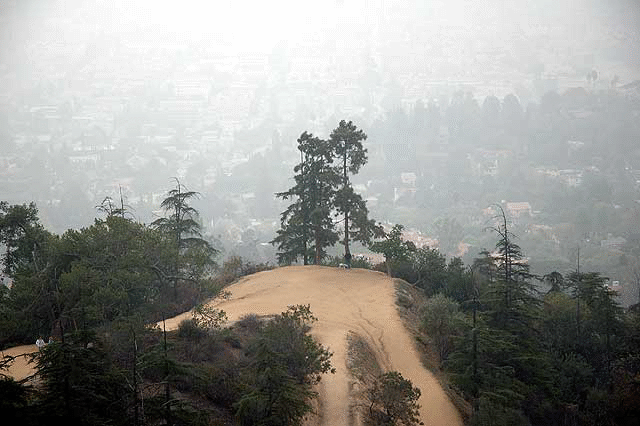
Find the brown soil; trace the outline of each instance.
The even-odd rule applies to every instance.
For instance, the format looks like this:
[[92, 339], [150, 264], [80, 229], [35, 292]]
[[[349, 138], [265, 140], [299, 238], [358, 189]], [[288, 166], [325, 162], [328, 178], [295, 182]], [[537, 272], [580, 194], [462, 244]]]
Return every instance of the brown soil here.
[[35, 373], [34, 364], [30, 362], [30, 354], [37, 352], [37, 348], [35, 344], [31, 345], [19, 346], [0, 351], [0, 357], [9, 356], [16, 357], [7, 374], [12, 377], [17, 381], [22, 380], [34, 374]]

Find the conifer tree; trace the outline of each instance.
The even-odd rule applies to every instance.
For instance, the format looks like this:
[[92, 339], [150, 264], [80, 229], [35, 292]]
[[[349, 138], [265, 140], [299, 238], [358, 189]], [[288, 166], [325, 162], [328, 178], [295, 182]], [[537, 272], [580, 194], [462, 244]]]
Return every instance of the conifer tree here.
[[329, 142], [333, 153], [338, 163], [336, 167], [341, 177], [341, 184], [336, 194], [335, 201], [335, 207], [339, 215], [343, 217], [344, 234], [343, 238], [345, 263], [350, 266], [351, 259], [350, 244], [351, 240], [356, 240], [368, 244], [374, 236], [379, 237], [383, 236], [382, 228], [376, 226], [374, 221], [369, 219], [366, 204], [360, 195], [355, 192], [351, 182], [350, 175], [355, 175], [367, 161], [367, 150], [362, 143], [368, 137], [350, 121], [341, 120], [336, 129], [332, 131]]
[[277, 244], [279, 249], [278, 258], [280, 263], [291, 263], [301, 256], [306, 266], [313, 255], [314, 263], [319, 264], [326, 255], [326, 248], [333, 245], [339, 239], [331, 215], [333, 199], [335, 195], [335, 187], [339, 179], [331, 165], [332, 159], [327, 142], [305, 131], [301, 135], [298, 140], [298, 148], [301, 156], [300, 163], [294, 167], [295, 186], [284, 192], [275, 195], [285, 200], [291, 199], [293, 201], [281, 215], [281, 229], [277, 231], [277, 236], [271, 243]]
[[333, 217], [343, 215], [344, 229], [345, 261], [349, 266], [351, 257], [349, 246], [350, 240], [355, 240], [368, 244], [374, 236], [383, 236], [382, 228], [369, 219], [365, 201], [354, 190], [348, 175], [357, 173], [366, 162], [366, 150], [362, 145], [362, 140], [366, 139], [366, 135], [351, 122], [347, 123], [343, 120], [332, 133], [328, 141], [323, 140], [305, 131], [298, 139], [298, 149], [300, 153], [300, 163], [294, 167], [294, 177], [295, 185], [285, 192], [277, 193], [276, 196], [285, 200], [291, 199], [293, 201], [281, 215], [281, 227], [272, 243], [278, 246], [278, 258], [280, 263], [291, 263], [301, 257], [305, 266], [313, 255], [314, 263], [319, 264], [326, 255], [326, 248], [335, 244], [340, 239]]
[[514, 236], [508, 227], [505, 211], [501, 207], [497, 206], [500, 211], [498, 218], [499, 224], [489, 229], [497, 233], [499, 238], [496, 244], [497, 255], [494, 259], [496, 274], [496, 279], [489, 286], [490, 303], [492, 307], [494, 324], [504, 329], [517, 328], [529, 323], [534, 315], [532, 308], [539, 304], [535, 287], [531, 282], [531, 275], [529, 271], [529, 266], [520, 248], [513, 240]]
[[172, 282], [174, 294], [174, 300], [176, 299], [179, 280], [195, 280], [210, 266], [214, 264], [213, 257], [218, 251], [202, 238], [201, 225], [197, 220], [198, 214], [197, 210], [190, 205], [190, 200], [196, 198], [199, 194], [194, 191], [188, 191], [176, 177], [176, 187], [168, 192], [167, 197], [162, 201], [161, 206], [168, 215], [154, 221], [151, 226], [167, 235], [167, 241], [173, 252], [171, 265], [169, 265], [168, 271], [163, 271], [164, 278]]

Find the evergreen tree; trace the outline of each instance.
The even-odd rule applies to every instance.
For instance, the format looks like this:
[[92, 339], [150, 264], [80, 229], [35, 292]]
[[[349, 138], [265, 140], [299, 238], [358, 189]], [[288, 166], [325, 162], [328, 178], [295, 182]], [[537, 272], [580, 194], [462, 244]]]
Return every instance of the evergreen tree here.
[[376, 226], [374, 221], [368, 219], [368, 211], [365, 203], [361, 196], [354, 191], [351, 181], [350, 176], [358, 173], [361, 168], [367, 161], [367, 152], [362, 143], [367, 137], [365, 133], [359, 129], [350, 121], [341, 120], [336, 129], [332, 131], [329, 142], [333, 153], [338, 163], [336, 167], [341, 177], [341, 184], [336, 194], [334, 205], [339, 215], [343, 216], [344, 234], [345, 263], [349, 266], [351, 262], [350, 241], [355, 240], [367, 244], [376, 236], [382, 236], [382, 229]]
[[576, 333], [575, 340], [576, 344], [575, 350], [585, 356], [598, 371], [604, 372], [607, 381], [616, 343], [624, 332], [622, 317], [622, 309], [615, 300], [615, 293], [606, 286], [607, 278], [595, 272], [573, 272], [567, 277], [568, 285], [575, 302], [575, 327]]
[[[313, 257], [314, 263], [319, 264], [326, 255], [326, 248], [335, 244], [340, 239], [332, 215], [344, 215], [344, 225], [345, 263], [350, 264], [351, 255], [348, 242], [355, 240], [368, 244], [374, 236], [382, 236], [382, 229], [369, 219], [365, 201], [354, 191], [348, 175], [356, 173], [366, 162], [366, 151], [360, 142], [367, 137], [351, 123], [341, 121], [339, 127], [332, 132], [329, 141], [322, 140], [305, 131], [298, 139], [298, 149], [300, 153], [300, 163], [294, 167], [294, 187], [275, 196], [292, 202], [281, 215], [281, 226], [272, 244], [279, 246], [278, 259], [280, 263], [291, 263], [301, 257], [305, 266]], [[334, 166], [334, 159], [338, 164]]]
[[529, 325], [535, 315], [533, 308], [540, 304], [535, 287], [531, 281], [531, 275], [529, 271], [529, 266], [519, 246], [513, 242], [514, 236], [508, 227], [505, 211], [498, 205], [500, 212], [498, 219], [499, 223], [491, 229], [498, 234], [499, 238], [496, 244], [497, 255], [493, 258], [495, 263], [496, 277], [494, 281], [489, 282], [488, 290], [489, 302], [492, 310], [493, 324], [502, 328], [507, 329], [525, 331], [520, 327]]
[[177, 293], [180, 280], [198, 280], [202, 274], [207, 273], [207, 268], [214, 266], [213, 256], [218, 252], [207, 241], [202, 238], [201, 225], [197, 220], [198, 214], [197, 210], [190, 205], [190, 200], [196, 198], [199, 194], [193, 191], [188, 191], [176, 178], [176, 187], [168, 192], [167, 197], [161, 202], [161, 208], [167, 213], [166, 217], [159, 218], [152, 223], [152, 227], [162, 232], [167, 236], [166, 242], [173, 252], [172, 256], [173, 260], [166, 271], [159, 270], [165, 279], [172, 282], [175, 301], [177, 298]]
[[37, 356], [38, 371], [43, 383], [43, 393], [39, 402], [39, 407], [46, 416], [46, 421], [51, 424], [60, 423], [75, 425], [122, 425], [129, 424], [128, 411], [130, 393], [126, 391], [126, 383], [121, 371], [113, 365], [108, 355], [97, 340], [92, 342], [92, 346], [66, 341], [48, 345]]
[[11, 205], [4, 201], [0, 201], [0, 243], [5, 246], [6, 250], [2, 257], [3, 271], [8, 275], [14, 274], [22, 267], [32, 270], [43, 268], [42, 252], [50, 234], [40, 225], [38, 217], [38, 209], [34, 203], [19, 205]]
[[277, 231], [277, 236], [271, 243], [277, 244], [279, 249], [278, 258], [280, 263], [291, 263], [301, 256], [305, 265], [309, 263], [309, 257], [313, 256], [314, 264], [319, 264], [326, 255], [326, 248], [333, 245], [339, 239], [331, 215], [336, 186], [339, 181], [339, 177], [331, 165], [332, 161], [331, 153], [327, 142], [305, 131], [298, 139], [298, 147], [301, 157], [300, 163], [294, 168], [295, 176], [295, 185], [286, 192], [277, 193], [276, 196], [285, 200], [292, 199], [293, 201], [281, 215], [281, 229]]
[[249, 370], [250, 376], [254, 378], [247, 391], [235, 405], [237, 417], [242, 425], [284, 426], [291, 425], [300, 425], [306, 415], [312, 412], [311, 401], [318, 396], [312, 388], [320, 382], [322, 374], [333, 372], [330, 362], [331, 354], [308, 334], [312, 322], [317, 319], [311, 314], [310, 307], [306, 306], [290, 306], [288, 310], [277, 316], [265, 325], [249, 345], [248, 354], [251, 359]]

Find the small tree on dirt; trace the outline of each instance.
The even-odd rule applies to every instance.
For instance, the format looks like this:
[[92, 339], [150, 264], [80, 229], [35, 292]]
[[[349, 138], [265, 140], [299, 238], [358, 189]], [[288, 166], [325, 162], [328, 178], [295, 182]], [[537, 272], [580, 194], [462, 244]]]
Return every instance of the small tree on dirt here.
[[225, 311], [205, 304], [200, 304], [194, 308], [194, 316], [193, 320], [196, 326], [204, 329], [213, 330], [219, 330], [227, 322], [228, 318]]
[[416, 250], [415, 246], [412, 242], [403, 240], [402, 237], [403, 225], [396, 224], [389, 233], [385, 235], [385, 240], [374, 242], [369, 248], [374, 252], [384, 254], [387, 273], [391, 278], [392, 275], [392, 263], [399, 261], [408, 260], [410, 253]]
[[410, 426], [413, 425], [422, 425], [419, 415], [419, 406], [417, 402], [421, 394], [420, 388], [414, 387], [410, 380], [406, 379], [397, 371], [393, 371], [382, 374], [369, 389], [367, 395], [370, 403], [369, 412], [365, 422], [368, 425], [383, 425], [387, 426], [398, 425]]

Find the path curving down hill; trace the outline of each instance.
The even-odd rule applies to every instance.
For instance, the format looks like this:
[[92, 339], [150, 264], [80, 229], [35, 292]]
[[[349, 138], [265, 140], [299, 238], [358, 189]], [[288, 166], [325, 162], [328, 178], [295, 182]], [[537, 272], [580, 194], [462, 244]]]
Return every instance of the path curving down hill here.
[[[281, 313], [290, 305], [309, 304], [312, 312], [319, 320], [313, 325], [312, 334], [333, 353], [332, 364], [337, 373], [324, 375], [319, 386], [319, 415], [310, 417], [307, 426], [346, 426], [351, 424], [349, 390], [351, 379], [346, 367], [347, 335], [352, 331], [365, 339], [373, 349], [379, 363], [384, 370], [397, 370], [421, 389], [422, 395], [419, 401], [422, 422], [428, 426], [462, 426], [460, 415], [432, 374], [423, 367], [410, 335], [404, 327], [396, 309], [394, 283], [384, 274], [362, 269], [344, 269], [315, 266], [293, 266], [274, 269], [245, 277], [229, 287], [232, 296], [227, 300], [214, 301], [213, 305], [225, 311], [232, 322], [247, 314], [269, 315]], [[181, 321], [192, 316], [190, 312], [166, 320], [167, 330], [176, 329]], [[21, 376], [25, 371], [13, 371], [14, 376]], [[19, 347], [31, 351], [35, 346]], [[11, 351], [16, 354], [17, 347]]]
[[[391, 279], [382, 273], [361, 269], [345, 269], [316, 266], [291, 266], [258, 273], [244, 278], [229, 287], [231, 298], [214, 303], [216, 307], [224, 310], [232, 322], [249, 313], [264, 315], [277, 314], [286, 310], [288, 305], [301, 304], [310, 304], [312, 313], [319, 319], [313, 326], [312, 334], [333, 353], [332, 363], [337, 373], [324, 375], [319, 388], [321, 410], [318, 416], [309, 418], [309, 425], [345, 426], [349, 424], [349, 384], [351, 380], [346, 366], [347, 336], [349, 332], [355, 332], [367, 341], [376, 353], [378, 361], [384, 370], [397, 370], [421, 389], [421, 420], [428, 426], [445, 426], [462, 425], [462, 420], [456, 409], [431, 373], [424, 368], [414, 347], [412, 338], [404, 327], [396, 309], [394, 285]], [[166, 321], [167, 329], [175, 329], [182, 320], [190, 317], [190, 312]]]

